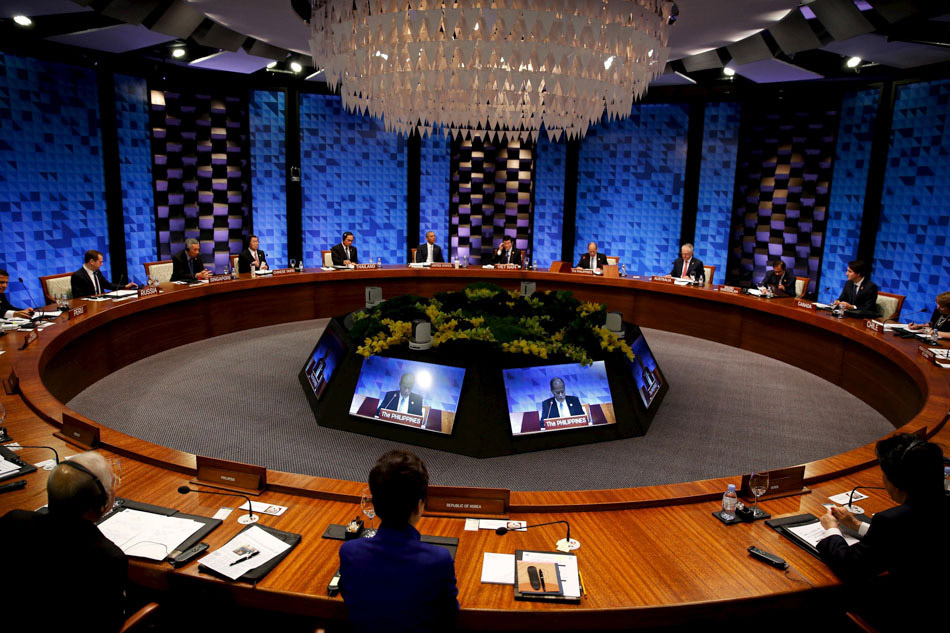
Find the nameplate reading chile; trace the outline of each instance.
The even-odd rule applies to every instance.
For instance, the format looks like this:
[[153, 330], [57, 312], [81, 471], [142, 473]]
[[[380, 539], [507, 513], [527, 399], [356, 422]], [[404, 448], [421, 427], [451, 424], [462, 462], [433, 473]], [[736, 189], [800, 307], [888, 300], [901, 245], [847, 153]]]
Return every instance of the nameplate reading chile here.
[[883, 332], [883, 325], [881, 322], [874, 320], [866, 320], [866, 329], [876, 332]]

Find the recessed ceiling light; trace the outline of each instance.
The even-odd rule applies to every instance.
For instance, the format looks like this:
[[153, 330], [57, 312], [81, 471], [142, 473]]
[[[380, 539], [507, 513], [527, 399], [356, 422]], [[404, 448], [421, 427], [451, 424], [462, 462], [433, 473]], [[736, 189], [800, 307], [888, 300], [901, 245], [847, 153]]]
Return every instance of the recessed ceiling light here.
[[848, 59], [845, 65], [849, 68], [855, 68], [861, 63], [862, 59], [856, 56]]
[[297, 73], [301, 72], [303, 68], [301, 64], [295, 61], [290, 63], [290, 67], [293, 72]]
[[174, 48], [171, 53], [174, 58], [180, 58], [184, 56], [185, 56], [186, 52], [184, 48], [178, 47], [180, 48]]
[[274, 61], [269, 62], [266, 67], [268, 69], [272, 69], [276, 67], [278, 62]]
[[735, 75], [736, 73], [734, 69], [730, 67], [724, 67], [723, 70], [724, 75], [731, 77]]
[[30, 26], [34, 23], [29, 17], [22, 15], [17, 15], [13, 17], [14, 22], [19, 25], [25, 27]]

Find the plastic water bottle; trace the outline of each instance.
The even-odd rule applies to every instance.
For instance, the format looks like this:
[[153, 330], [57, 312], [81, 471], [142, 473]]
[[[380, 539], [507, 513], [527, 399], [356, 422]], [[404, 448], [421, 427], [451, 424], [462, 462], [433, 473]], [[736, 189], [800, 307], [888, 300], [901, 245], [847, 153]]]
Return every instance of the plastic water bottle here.
[[626, 273], [625, 264], [623, 264], [621, 265], [621, 269], [620, 276], [622, 277], [626, 277]]
[[377, 260], [377, 268], [381, 268], [382, 267], [381, 258], [382, 257], [378, 257]]
[[302, 257], [301, 257], [299, 261], [297, 263], [297, 268], [298, 272], [303, 272], [304, 268]]
[[732, 521], [735, 517], [735, 511], [737, 504], [737, 497], [735, 484], [728, 484], [727, 490], [724, 494], [722, 500], [722, 509], [720, 516], [727, 521]]
[[238, 269], [239, 268], [235, 267], [231, 269], [231, 276], [232, 280], [234, 280], [238, 279]]

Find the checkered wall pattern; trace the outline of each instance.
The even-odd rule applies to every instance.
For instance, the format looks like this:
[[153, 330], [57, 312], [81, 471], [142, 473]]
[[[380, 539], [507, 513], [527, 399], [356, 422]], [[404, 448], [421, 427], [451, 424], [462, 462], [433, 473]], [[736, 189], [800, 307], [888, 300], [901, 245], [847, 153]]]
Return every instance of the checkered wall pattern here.
[[906, 296], [901, 320], [926, 321], [933, 310], [935, 295], [950, 289], [950, 251], [947, 244], [950, 239], [950, 132], [950, 79], [901, 85], [897, 90], [882, 204], [881, 222], [877, 237], [872, 277], [882, 290]]
[[567, 142], [553, 143], [544, 135], [540, 135], [536, 147], [536, 160], [533, 214], [533, 262], [537, 268], [547, 270], [552, 262], [560, 260], [563, 229], [564, 199], [564, 186]]
[[742, 104], [735, 102], [706, 103], [704, 117], [702, 151], [695, 234], [694, 242], [698, 257], [707, 265], [717, 266], [713, 280], [716, 284], [724, 282], [728, 252], [730, 227]]
[[836, 300], [846, 280], [847, 263], [856, 257], [863, 217], [865, 194], [879, 93], [878, 88], [846, 94], [842, 100], [833, 180], [819, 277], [811, 282], [809, 292], [814, 292], [817, 286], [819, 300], [825, 302]]
[[468, 140], [455, 138], [452, 144], [450, 193], [451, 197], [450, 228], [451, 256], [468, 256], [470, 264], [490, 263], [491, 250], [498, 247], [504, 237], [513, 237], [516, 248], [522, 251], [523, 256], [531, 257], [532, 189], [534, 178], [534, 153], [530, 142], [517, 140], [484, 141], [480, 139]]
[[159, 258], [164, 261], [183, 249], [186, 238], [199, 239], [201, 256], [206, 266], [220, 272], [229, 264], [229, 254], [240, 252], [248, 235], [251, 199], [251, 192], [247, 94], [191, 93], [169, 89], [150, 90], [150, 122], [152, 134], [153, 171]]
[[146, 79], [123, 75], [115, 75], [115, 101], [126, 252], [129, 279], [141, 282], [144, 278], [144, 263], [158, 260], [157, 253], [154, 202], [152, 183], [149, 117], [149, 95]]
[[448, 256], [449, 232], [449, 189], [451, 142], [444, 135], [431, 135], [421, 140], [420, 157], [420, 229], [419, 244], [423, 241], [425, 233], [430, 230], [436, 232], [436, 242], [444, 249], [443, 255]]
[[590, 129], [580, 148], [578, 177], [576, 238], [574, 248], [575, 264], [591, 240], [597, 242], [599, 251], [610, 256], [618, 256], [629, 274], [667, 274], [677, 254], [682, 212], [683, 183], [686, 162], [689, 109], [687, 104], [635, 104], [628, 118], [612, 122], [605, 121]]
[[[92, 70], [0, 53], [0, 190], [0, 246], [3, 256], [0, 266], [10, 273], [12, 282], [6, 292], [12, 304], [23, 307], [30, 304], [29, 293], [37, 301], [43, 301], [38, 277], [76, 270], [82, 266], [82, 253], [91, 248], [108, 254], [107, 225], [96, 75]], [[15, 280], [22, 276], [29, 292]]]
[[281, 91], [251, 91], [249, 108], [249, 123], [251, 150], [251, 174], [253, 210], [252, 225], [254, 234], [259, 237], [261, 249], [266, 253], [271, 265], [285, 266], [288, 262], [287, 247], [288, 242], [287, 227], [285, 142], [285, 93]]
[[346, 113], [337, 95], [300, 94], [303, 247], [305, 265], [319, 265], [322, 252], [339, 243], [344, 230], [353, 232], [360, 262], [376, 261], [378, 257], [386, 264], [407, 262], [406, 213], [407, 167], [405, 138], [386, 131], [380, 122], [370, 117]]
[[839, 117], [838, 105], [821, 107], [813, 104], [794, 104], [766, 109], [748, 103], [743, 112], [744, 121], [738, 160], [727, 278], [735, 283], [762, 280], [768, 270], [768, 262], [781, 258], [796, 276], [817, 277], [823, 246]]

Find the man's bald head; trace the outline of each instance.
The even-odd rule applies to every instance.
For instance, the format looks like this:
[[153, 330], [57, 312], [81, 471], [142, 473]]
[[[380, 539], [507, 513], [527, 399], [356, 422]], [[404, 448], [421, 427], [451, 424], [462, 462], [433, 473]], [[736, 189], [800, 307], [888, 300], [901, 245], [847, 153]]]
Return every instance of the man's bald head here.
[[47, 491], [50, 511], [60, 515], [66, 515], [78, 518], [83, 517], [93, 520], [97, 519], [110, 509], [115, 498], [115, 482], [111, 466], [101, 454], [94, 452], [87, 452], [74, 457], [69, 461], [79, 465], [79, 469], [66, 462], [60, 463], [50, 474], [47, 481]]

